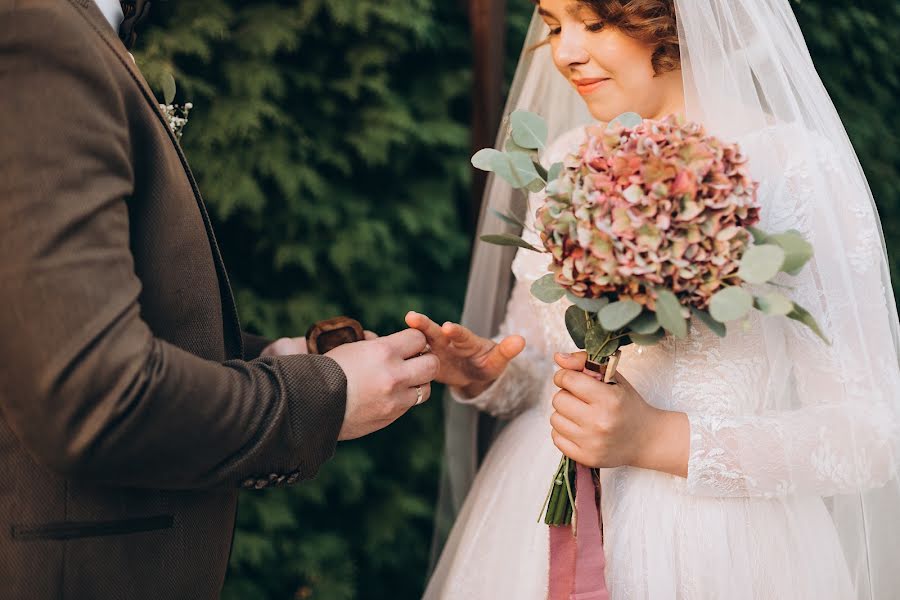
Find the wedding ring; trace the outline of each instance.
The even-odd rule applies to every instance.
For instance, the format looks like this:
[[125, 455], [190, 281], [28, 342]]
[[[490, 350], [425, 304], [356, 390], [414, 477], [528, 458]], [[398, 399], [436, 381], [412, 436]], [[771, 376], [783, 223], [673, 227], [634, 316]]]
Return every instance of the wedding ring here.
[[417, 406], [423, 403], [424, 399], [424, 395], [423, 386], [419, 385], [415, 387], [417, 396], [417, 400], [416, 401], [415, 406]]

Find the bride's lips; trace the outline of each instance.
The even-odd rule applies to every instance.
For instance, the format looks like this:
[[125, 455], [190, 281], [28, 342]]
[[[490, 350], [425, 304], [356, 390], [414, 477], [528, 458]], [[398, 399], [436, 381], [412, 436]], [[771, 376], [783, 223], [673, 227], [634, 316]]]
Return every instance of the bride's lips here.
[[573, 79], [572, 82], [576, 88], [580, 95], [587, 95], [593, 92], [603, 85], [606, 82], [610, 80], [610, 78], [587, 78], [583, 79]]

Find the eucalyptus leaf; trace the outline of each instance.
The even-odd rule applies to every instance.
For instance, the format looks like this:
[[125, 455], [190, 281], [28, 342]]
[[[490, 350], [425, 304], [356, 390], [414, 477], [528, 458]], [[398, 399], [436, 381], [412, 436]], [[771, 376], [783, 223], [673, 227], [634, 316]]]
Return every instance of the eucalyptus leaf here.
[[548, 171], [547, 178], [546, 178], [548, 182], [552, 181], [558, 178], [562, 171], [564, 166], [562, 162], [557, 162], [552, 164]]
[[173, 103], [176, 95], [176, 85], [174, 77], [171, 72], [166, 71], [161, 78], [161, 84], [163, 92], [164, 103], [168, 105]]
[[537, 193], [543, 190], [546, 184], [544, 180], [540, 178], [537, 178], [527, 185], [526, 188], [529, 192], [533, 193]]
[[612, 339], [595, 353], [594, 356], [605, 357], [611, 356], [613, 354], [619, 349], [621, 342], [621, 338]]
[[655, 332], [650, 334], [640, 334], [633, 331], [628, 337], [636, 344], [640, 346], [651, 346], [656, 344], [665, 337], [665, 332], [663, 329], [659, 329]]
[[504, 151], [511, 152], [520, 152], [525, 153], [530, 155], [534, 153], [533, 149], [523, 147], [517, 144], [513, 138], [510, 135], [504, 143]]
[[639, 114], [632, 112], [626, 112], [616, 117], [610, 121], [607, 127], [609, 128], [620, 125], [626, 128], [632, 128], [638, 126], [643, 122], [643, 118]]
[[544, 181], [548, 181], [548, 171], [538, 161], [532, 160], [533, 164], [538, 174]]
[[711, 299], [709, 312], [716, 321], [724, 323], [742, 318], [750, 311], [753, 306], [753, 296], [741, 287], [731, 286], [723, 289], [716, 293]]
[[656, 311], [657, 317], [662, 327], [677, 337], [682, 338], [686, 337], [688, 332], [687, 320], [683, 317], [682, 308], [675, 294], [668, 290], [661, 289], [657, 291], [658, 296], [656, 304]]
[[652, 334], [654, 334], [660, 330], [660, 324], [656, 314], [650, 311], [644, 311], [629, 324], [629, 329], [634, 333], [645, 336]]
[[766, 283], [777, 275], [785, 261], [785, 252], [780, 246], [772, 244], [751, 246], [742, 256], [738, 276], [749, 283], [758, 284]]
[[643, 309], [642, 305], [632, 300], [616, 301], [608, 305], [598, 312], [598, 317], [604, 328], [609, 331], [617, 331], [623, 328], [633, 321], [641, 313]]
[[610, 334], [601, 327], [595, 326], [587, 329], [585, 336], [585, 349], [591, 358], [602, 356], [601, 351], [609, 335]]
[[523, 221], [514, 216], [512, 213], [502, 213], [494, 209], [490, 209], [493, 214], [498, 218], [507, 223], [514, 226], [520, 227], [524, 229], [526, 227]]
[[497, 171], [498, 175], [505, 178], [512, 185], [517, 188], [528, 188], [537, 180], [543, 183], [529, 155], [519, 152], [509, 152], [503, 154], [507, 159], [509, 167], [511, 173], [511, 177], [506, 176], [505, 171]]
[[555, 277], [552, 273], [544, 276], [536, 280], [531, 287], [531, 292], [533, 296], [543, 302], [552, 304], [560, 300], [567, 292], [555, 281]]
[[522, 147], [532, 149], [544, 149], [548, 134], [548, 129], [546, 121], [537, 114], [525, 111], [519, 110], [512, 113], [510, 117], [510, 125], [512, 138], [516, 144]]
[[518, 247], [538, 252], [542, 252], [518, 236], [508, 233], [504, 233], [502, 234], [490, 234], [481, 236], [480, 239], [485, 242], [488, 243], [501, 246], [509, 246]]
[[807, 310], [800, 306], [795, 304], [792, 312], [787, 315], [787, 317], [803, 324], [810, 328], [815, 334], [823, 340], [826, 344], [831, 345], [831, 343], [824, 335], [821, 329], [815, 319]]
[[495, 170], [496, 162], [502, 154], [500, 151], [492, 148], [484, 148], [473, 155], [471, 159], [471, 164], [477, 169], [490, 172]]
[[772, 292], [762, 296], [756, 297], [754, 303], [755, 308], [768, 315], [777, 316], [786, 316], [794, 310], [794, 304], [788, 297], [776, 292]]
[[568, 331], [575, 345], [580, 349], [585, 349], [585, 339], [587, 331], [587, 315], [583, 310], [573, 305], [567, 309], [564, 320]]
[[794, 230], [791, 230], [783, 233], [769, 236], [768, 242], [773, 243], [782, 248], [785, 254], [785, 259], [783, 264], [781, 270], [789, 274], [794, 275], [798, 274], [813, 256], [813, 248], [811, 244], [803, 238], [802, 234]]
[[724, 338], [727, 333], [726, 325], [716, 320], [706, 311], [692, 307], [691, 310], [693, 315], [703, 322], [710, 330], [720, 338]]
[[605, 297], [597, 298], [587, 298], [579, 297], [567, 291], [565, 296], [574, 304], [585, 311], [592, 313], [596, 313], [609, 304], [609, 299]]
[[768, 238], [768, 234], [764, 231], [758, 228], [752, 226], [747, 228], [753, 237], [755, 243], [760, 245], [767, 243]]

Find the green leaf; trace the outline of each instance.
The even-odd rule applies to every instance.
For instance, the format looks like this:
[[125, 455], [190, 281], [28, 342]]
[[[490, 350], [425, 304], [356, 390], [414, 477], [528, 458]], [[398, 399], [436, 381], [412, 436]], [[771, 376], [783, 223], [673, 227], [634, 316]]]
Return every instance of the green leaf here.
[[503, 172], [497, 172], [515, 187], [520, 188], [529, 188], [536, 180], [543, 183], [529, 155], [519, 152], [509, 152], [504, 154], [508, 161], [512, 174], [512, 178], [506, 178]]
[[706, 311], [691, 307], [692, 314], [700, 320], [714, 333], [720, 338], [724, 338], [727, 333], [727, 328], [724, 324], [716, 320]]
[[548, 182], [552, 181], [557, 179], [562, 172], [564, 166], [562, 162], [557, 162], [552, 164], [548, 171], [547, 177], [546, 178]]
[[752, 227], [747, 227], [748, 231], [750, 232], [754, 239], [754, 244], [761, 245], [767, 243], [768, 238], [768, 234], [764, 231], [758, 228], [750, 226]]
[[517, 144], [514, 139], [510, 135], [504, 144], [504, 151], [511, 152], [518, 152], [525, 153], [530, 155], [534, 155], [534, 149], [526, 148]]
[[164, 103], [168, 105], [173, 103], [176, 95], [176, 85], [174, 77], [172, 73], [167, 71], [161, 76], [161, 84], [163, 92]]
[[741, 260], [738, 276], [749, 283], [758, 284], [766, 283], [777, 275], [785, 261], [785, 253], [780, 246], [770, 244], [752, 246], [745, 252]]
[[505, 222], [511, 225], [523, 228], [524, 229], [526, 227], [525, 224], [511, 213], [502, 213], [494, 209], [490, 209], [493, 214], [500, 219]]
[[493, 148], [484, 148], [471, 157], [471, 164], [477, 169], [490, 172], [495, 171], [497, 162], [503, 153]]
[[607, 127], [609, 128], [620, 125], [626, 128], [632, 128], [638, 126], [643, 122], [643, 118], [639, 114], [632, 112], [626, 112], [616, 117], [610, 121]]
[[826, 344], [831, 345], [831, 343], [824, 335], [821, 329], [813, 316], [807, 310], [800, 306], [795, 304], [792, 312], [787, 315], [787, 317], [803, 324], [810, 328], [815, 334], [823, 340]]
[[611, 339], [607, 341], [609, 334], [604, 328], [595, 325], [587, 331], [585, 341], [585, 348], [589, 356], [593, 359], [610, 356], [620, 347], [620, 339]]
[[776, 292], [772, 292], [762, 296], [756, 297], [754, 303], [755, 308], [768, 315], [777, 316], [786, 316], [794, 310], [794, 304], [788, 297]]
[[688, 332], [688, 324], [682, 313], [682, 307], [675, 294], [668, 290], [660, 289], [657, 293], [656, 311], [657, 317], [662, 327], [677, 337], [682, 338], [686, 337]]
[[546, 182], [548, 179], [548, 171], [544, 168], [542, 164], [534, 160], [532, 160], [533, 165], [540, 178]]
[[598, 312], [598, 317], [604, 328], [609, 331], [617, 331], [625, 327], [639, 315], [640, 315], [643, 309], [642, 305], [632, 300], [616, 301], [608, 305]]
[[533, 296], [545, 303], [554, 303], [560, 300], [566, 293], [565, 289], [556, 282], [554, 274], [550, 273], [536, 280], [531, 287], [531, 292]]
[[485, 242], [488, 243], [501, 246], [514, 246], [538, 252], [542, 252], [518, 236], [508, 233], [501, 234], [490, 234], [481, 236], [480, 239]]
[[568, 331], [575, 345], [580, 349], [585, 349], [585, 339], [587, 332], [587, 315], [583, 310], [573, 305], [568, 308], [565, 314], [565, 323]]
[[525, 111], [519, 110], [512, 113], [510, 117], [511, 136], [515, 143], [522, 147], [532, 149], [543, 149], [547, 140], [548, 130], [546, 122], [543, 118], [536, 114]]
[[794, 230], [791, 230], [783, 233], [769, 236], [768, 242], [778, 245], [785, 252], [785, 260], [780, 270], [792, 275], [797, 275], [813, 256], [813, 247], [800, 233]]
[[585, 298], [579, 297], [567, 291], [565, 296], [574, 304], [585, 311], [591, 313], [596, 313], [609, 304], [609, 299], [605, 297], [597, 298]]
[[665, 332], [663, 329], [659, 329], [655, 332], [650, 334], [640, 334], [633, 331], [628, 337], [636, 344], [642, 346], [651, 346], [656, 344], [665, 337]]
[[710, 313], [715, 320], [721, 323], [724, 323], [742, 318], [750, 311], [753, 306], [753, 296], [741, 287], [731, 286], [723, 289], [715, 294], [710, 301]]
[[648, 310], [645, 310], [629, 324], [629, 329], [633, 332], [637, 334], [646, 336], [655, 333], [660, 330], [660, 324], [656, 314]]

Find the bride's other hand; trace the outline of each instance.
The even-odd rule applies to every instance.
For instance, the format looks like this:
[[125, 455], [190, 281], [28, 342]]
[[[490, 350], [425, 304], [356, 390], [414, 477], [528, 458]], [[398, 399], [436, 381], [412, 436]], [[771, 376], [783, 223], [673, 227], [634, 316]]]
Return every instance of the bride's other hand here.
[[617, 373], [614, 378], [616, 385], [607, 384], [583, 372], [587, 354], [583, 352], [573, 354], [556, 354], [555, 361], [562, 368], [554, 375], [554, 383], [560, 388], [553, 400], [554, 411], [550, 419], [554, 444], [568, 457], [586, 466], [608, 468], [622, 466], [631, 466], [664, 472], [683, 477], [687, 476], [690, 427], [685, 413], [662, 410], [648, 404], [621, 374]]
[[475, 397], [485, 390], [503, 373], [509, 362], [525, 348], [525, 339], [517, 335], [508, 336], [498, 343], [488, 339], [478, 336], [468, 329], [456, 323], [447, 322], [440, 326], [426, 316], [415, 312], [408, 312], [405, 320], [408, 325], [424, 333], [433, 353], [440, 359], [441, 367], [436, 380], [456, 388], [466, 397]]

